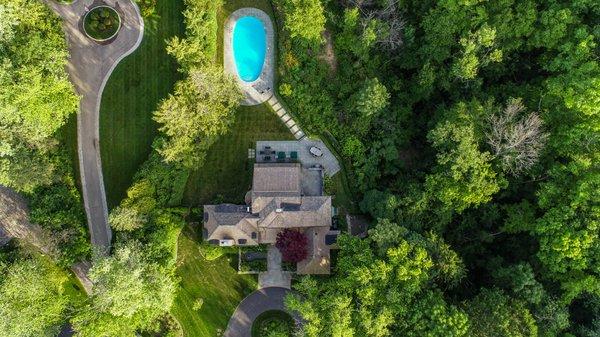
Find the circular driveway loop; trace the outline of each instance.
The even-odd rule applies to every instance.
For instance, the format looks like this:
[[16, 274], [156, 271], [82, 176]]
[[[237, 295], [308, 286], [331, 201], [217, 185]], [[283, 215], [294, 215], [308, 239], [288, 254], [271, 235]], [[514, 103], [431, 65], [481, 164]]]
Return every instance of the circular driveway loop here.
[[[292, 292], [291, 290], [278, 287], [270, 287], [257, 290], [252, 293], [242, 300], [231, 317], [223, 337], [251, 337], [251, 331], [254, 320], [263, 312], [271, 310], [277, 310], [286, 311], [284, 303], [284, 299], [286, 295]], [[298, 318], [294, 315], [291, 316], [298, 322]]]

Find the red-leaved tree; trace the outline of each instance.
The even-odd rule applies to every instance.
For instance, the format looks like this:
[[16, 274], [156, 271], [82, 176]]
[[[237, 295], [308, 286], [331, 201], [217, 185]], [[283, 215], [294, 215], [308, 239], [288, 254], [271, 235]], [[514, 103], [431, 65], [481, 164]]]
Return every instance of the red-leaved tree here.
[[277, 235], [276, 246], [279, 250], [281, 252], [283, 261], [296, 263], [303, 260], [307, 257], [308, 253], [307, 248], [308, 242], [308, 238], [301, 232], [294, 230], [289, 229], [285, 229]]

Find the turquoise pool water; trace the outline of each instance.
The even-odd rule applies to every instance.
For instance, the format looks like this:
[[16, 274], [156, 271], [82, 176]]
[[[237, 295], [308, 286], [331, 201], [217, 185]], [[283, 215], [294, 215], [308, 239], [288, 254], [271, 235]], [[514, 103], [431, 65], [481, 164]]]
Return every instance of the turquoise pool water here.
[[233, 53], [238, 75], [244, 82], [251, 82], [257, 79], [261, 74], [265, 58], [266, 50], [266, 31], [262, 21], [255, 17], [249, 16], [245, 16], [237, 20], [233, 32]]

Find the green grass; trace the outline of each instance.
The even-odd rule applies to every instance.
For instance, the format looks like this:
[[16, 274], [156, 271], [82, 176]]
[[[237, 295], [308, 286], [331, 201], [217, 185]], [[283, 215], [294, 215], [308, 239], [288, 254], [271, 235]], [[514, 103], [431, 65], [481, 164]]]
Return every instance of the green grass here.
[[[198, 241], [202, 239], [188, 226], [180, 235], [178, 247], [178, 263], [177, 274], [181, 279], [181, 285], [171, 311], [172, 315], [178, 320], [186, 337], [213, 336], [220, 336], [225, 329], [232, 313], [243, 298], [256, 289], [257, 283], [255, 276], [247, 275], [238, 275], [232, 264], [237, 262], [237, 256], [231, 255], [226, 255], [210, 262], [200, 255]], [[193, 303], [200, 298], [204, 301], [200, 310], [193, 310]]]
[[104, 180], [109, 208], [116, 206], [125, 195], [125, 191], [131, 184], [133, 176], [139, 167], [147, 158], [151, 150], [151, 144], [157, 133], [157, 126], [152, 119], [152, 114], [161, 99], [165, 98], [172, 90], [174, 82], [180, 78], [175, 61], [165, 52], [166, 40], [176, 35], [182, 35], [184, 31], [182, 12], [184, 8], [182, 0], [170, 0], [168, 1], [157, 1], [157, 17], [150, 22], [145, 22], [146, 27], [142, 43], [138, 49], [119, 64], [111, 76], [104, 91], [100, 111], [100, 128], [101, 152]]
[[248, 160], [248, 148], [255, 148], [255, 142], [259, 140], [289, 140], [293, 139], [292, 135], [274, 113], [265, 104], [250, 107], [242, 106], [236, 112], [235, 121], [228, 133], [220, 137], [207, 153], [204, 165], [190, 174], [185, 193], [185, 202], [190, 206], [196, 206], [217, 201], [222, 201], [236, 203], [243, 203], [245, 194], [251, 187], [253, 159]]

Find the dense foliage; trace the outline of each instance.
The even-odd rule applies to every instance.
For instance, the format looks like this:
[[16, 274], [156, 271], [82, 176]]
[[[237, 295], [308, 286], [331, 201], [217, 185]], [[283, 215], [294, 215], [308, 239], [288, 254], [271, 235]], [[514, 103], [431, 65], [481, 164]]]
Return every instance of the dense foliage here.
[[65, 316], [70, 302], [69, 298], [65, 295], [60, 274], [55, 268], [38, 258], [23, 257], [13, 261], [9, 266], [0, 262], [0, 314], [2, 318], [0, 322], [0, 336], [13, 337], [44, 336], [56, 336], [65, 320]]
[[0, 72], [0, 183], [21, 192], [26, 192], [31, 208], [31, 221], [50, 231], [54, 246], [58, 247], [59, 253], [57, 257], [62, 265], [68, 265], [87, 256], [90, 250], [80, 195], [75, 186], [70, 160], [59, 140], [60, 131], [70, 117], [76, 113], [79, 98], [75, 94], [65, 70], [68, 55], [67, 47], [60, 20], [42, 2], [30, 0], [1, 0], [0, 5], [0, 57], [1, 61]]
[[[600, 198], [600, 69], [597, 56], [599, 6], [593, 1], [374, 1], [322, 1], [327, 22], [308, 29], [332, 36], [329, 40], [313, 40], [295, 32], [291, 13], [302, 11], [308, 1], [275, 1], [284, 21], [280, 36], [280, 91], [307, 131], [336, 138], [348, 174], [361, 195], [361, 209], [373, 217], [372, 244], [361, 244], [361, 254], [348, 254], [358, 243], [343, 241], [335, 278], [322, 284], [304, 279], [298, 289], [307, 297], [292, 304], [308, 319], [308, 335], [382, 335], [555, 336], [560, 334], [599, 331], [593, 313], [577, 309], [596, 302], [600, 294], [599, 254]], [[438, 274], [416, 298], [413, 306], [395, 306], [389, 302], [390, 292], [371, 298], [380, 283], [365, 277], [363, 258], [377, 253], [374, 264], [392, 272], [384, 252], [403, 246], [403, 239], [416, 249], [415, 236], [437, 243], [420, 243], [432, 257], [444, 251], [446, 257], [426, 270], [428, 275]], [[391, 280], [384, 284], [403, 288], [405, 280]], [[449, 261], [455, 276], [444, 280]], [[377, 318], [359, 320], [365, 310]], [[340, 291], [336, 289], [347, 283], [354, 286]], [[343, 264], [352, 256], [355, 266]], [[334, 58], [325, 52], [333, 46]], [[409, 278], [416, 283], [421, 272]], [[386, 303], [377, 303], [378, 297], [386, 297]], [[413, 321], [411, 329], [401, 326]], [[320, 22], [313, 19], [307, 26]]]
[[2, 62], [0, 68], [0, 153], [0, 183], [21, 191], [30, 191], [38, 186], [50, 183], [56, 178], [57, 162], [54, 157], [58, 144], [56, 137], [58, 131], [77, 110], [78, 99], [68, 78], [65, 69], [68, 54], [60, 21], [43, 3], [33, 0], [1, 0], [0, 5], [0, 58]]
[[155, 322], [167, 312], [173, 300], [176, 287], [172, 274], [146, 256], [140, 244], [135, 241], [131, 241], [116, 249], [111, 257], [103, 257], [96, 260], [93, 267], [90, 271], [90, 279], [94, 282], [93, 293], [89, 303], [76, 314], [72, 321], [78, 336], [135, 336], [136, 332], [142, 329], [148, 330], [155, 326]]

